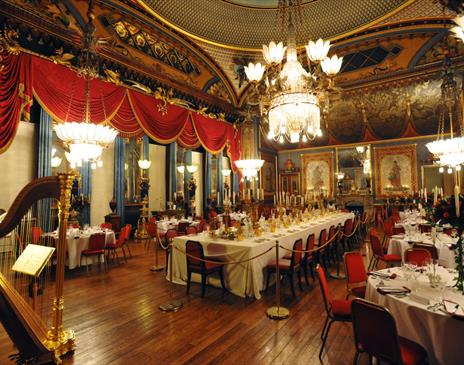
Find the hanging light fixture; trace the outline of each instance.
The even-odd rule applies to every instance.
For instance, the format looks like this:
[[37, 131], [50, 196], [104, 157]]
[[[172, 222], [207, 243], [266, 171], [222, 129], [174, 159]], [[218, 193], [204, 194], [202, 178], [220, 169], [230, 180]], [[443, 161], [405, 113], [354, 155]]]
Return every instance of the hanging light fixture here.
[[81, 122], [66, 122], [55, 125], [54, 129], [59, 139], [62, 140], [69, 150], [66, 156], [72, 167], [81, 166], [84, 161], [90, 162], [93, 169], [102, 165], [101, 156], [103, 149], [109, 146], [113, 142], [117, 135], [117, 130], [105, 125], [92, 123], [90, 119], [90, 80], [94, 78], [98, 77], [98, 62], [95, 49], [97, 42], [95, 35], [95, 30], [93, 8], [93, 1], [90, 0], [87, 13], [88, 20], [85, 28], [83, 40], [83, 49], [80, 58], [81, 67], [78, 71], [78, 76], [85, 77], [85, 107], [84, 120]]
[[[327, 57], [331, 42], [320, 39], [315, 42], [311, 41], [305, 46], [308, 59], [308, 71], [306, 71], [298, 59], [296, 44], [296, 34], [293, 22], [300, 14], [302, 0], [279, 0], [279, 16], [287, 22], [287, 46], [271, 41], [269, 46], [263, 45], [262, 53], [267, 64], [264, 66], [259, 63], [249, 63], [244, 69], [251, 86], [251, 96], [258, 96], [261, 115], [266, 123], [267, 120], [268, 138], [277, 142], [282, 143], [286, 140], [292, 143], [306, 142], [322, 135], [320, 122], [321, 118], [321, 109], [328, 100], [328, 92], [333, 89], [333, 77], [340, 71], [343, 59], [337, 56]], [[282, 63], [285, 54], [287, 60]]]
[[236, 160], [235, 163], [236, 167], [240, 170], [242, 174], [244, 179], [249, 180], [257, 179], [259, 170], [260, 170], [264, 163], [264, 160], [254, 159], [246, 159], [242, 160]]
[[[457, 90], [457, 84], [455, 80], [451, 62], [448, 52], [446, 52], [444, 60], [443, 71], [443, 81], [441, 87], [441, 92], [442, 98], [437, 137], [435, 141], [426, 144], [427, 148], [437, 161], [440, 166], [448, 167], [448, 169], [456, 168], [464, 163], [464, 141], [462, 120], [462, 116], [459, 109], [459, 100], [460, 96]], [[450, 134], [449, 138], [445, 138], [445, 128], [447, 118], [449, 121]], [[454, 127], [457, 123], [457, 127], [458, 134], [457, 136]]]
[[230, 176], [231, 172], [231, 169], [222, 169], [222, 175], [225, 177]]
[[149, 169], [149, 168], [151, 165], [151, 161], [147, 160], [138, 160], [138, 165], [140, 169], [145, 170]]

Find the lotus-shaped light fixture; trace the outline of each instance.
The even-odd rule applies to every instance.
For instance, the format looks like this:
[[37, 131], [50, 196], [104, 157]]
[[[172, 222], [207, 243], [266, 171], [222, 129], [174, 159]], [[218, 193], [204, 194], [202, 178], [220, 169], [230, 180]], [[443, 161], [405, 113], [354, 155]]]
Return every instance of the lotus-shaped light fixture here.
[[329, 58], [329, 57], [325, 58], [321, 63], [322, 70], [329, 76], [332, 77], [336, 75], [340, 70], [342, 65], [343, 57], [338, 57], [337, 55], [333, 55], [333, 56]]
[[306, 46], [305, 46], [308, 57], [311, 61], [316, 62], [320, 62], [324, 60], [327, 56], [330, 48], [330, 41], [325, 41], [321, 39], [319, 39], [315, 42], [310, 40]]
[[265, 70], [265, 67], [259, 63], [254, 64], [250, 62], [249, 65], [244, 67], [247, 78], [252, 82], [259, 82], [261, 79]]
[[269, 42], [269, 46], [263, 45], [263, 51], [262, 49], [263, 56], [265, 60], [268, 64], [280, 64], [284, 56], [286, 49], [287, 48], [283, 46], [283, 42], [279, 42], [277, 45], [274, 41]]
[[231, 169], [222, 169], [222, 175], [226, 177], [229, 176], [230, 176], [231, 172]]

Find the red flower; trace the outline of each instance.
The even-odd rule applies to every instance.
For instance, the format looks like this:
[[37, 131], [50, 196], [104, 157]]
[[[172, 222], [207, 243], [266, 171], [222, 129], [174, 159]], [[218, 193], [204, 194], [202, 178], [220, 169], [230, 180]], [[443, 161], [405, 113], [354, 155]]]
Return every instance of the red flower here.
[[446, 212], [443, 214], [443, 218], [449, 218], [449, 214], [450, 213]]

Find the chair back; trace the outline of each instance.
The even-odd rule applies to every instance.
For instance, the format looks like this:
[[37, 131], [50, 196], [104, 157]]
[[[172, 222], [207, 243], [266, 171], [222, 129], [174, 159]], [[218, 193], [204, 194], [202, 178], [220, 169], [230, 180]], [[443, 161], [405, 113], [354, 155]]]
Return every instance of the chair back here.
[[347, 235], [351, 235], [353, 228], [353, 220], [351, 219], [347, 219], [344, 224], [344, 234]]
[[322, 229], [319, 236], [319, 240], [318, 244], [320, 248], [321, 247], [327, 242], [327, 231], [326, 229]]
[[369, 235], [371, 247], [373, 254], [376, 257], [383, 257], [383, 248], [376, 229], [372, 228], [369, 232]]
[[386, 219], [388, 220], [385, 220], [383, 225], [385, 234], [390, 237], [394, 234], [393, 231], [393, 224], [391, 219]]
[[42, 236], [43, 232], [41, 228], [42, 227], [32, 227], [31, 232], [31, 240], [33, 244], [35, 244], [39, 243], [40, 237]]
[[330, 226], [328, 235], [328, 239], [329, 241], [334, 237], [335, 233], [335, 226], [333, 225], [331, 226]]
[[327, 282], [326, 278], [325, 273], [322, 267], [318, 264], [316, 268], [320, 285], [321, 290], [325, 308], [328, 315], [331, 311], [331, 300]]
[[188, 226], [190, 227], [187, 227], [186, 232], [187, 235], [193, 235], [197, 233], [196, 227], [192, 226]]
[[387, 309], [383, 307], [362, 299], [354, 299], [351, 305], [355, 345], [357, 349], [370, 355], [376, 357], [380, 361], [390, 364], [403, 364], [395, 321], [393, 317]]
[[431, 225], [427, 224], [419, 224], [419, 229], [421, 233], [429, 233], [433, 230], [432, 229]]
[[89, 241], [88, 249], [91, 250], [102, 250], [105, 248], [106, 238], [106, 234], [104, 233], [95, 233], [90, 236]]
[[157, 223], [155, 222], [149, 221], [146, 225], [146, 227], [147, 231], [151, 238], [152, 238], [156, 237], [157, 233]]
[[181, 234], [186, 234], [187, 228], [191, 224], [188, 222], [179, 222], [177, 228], [178, 233]]
[[126, 231], [125, 240], [128, 240], [130, 237], [132, 229], [132, 225], [130, 224], [126, 224]]
[[112, 229], [112, 223], [106, 222], [105, 223], [101, 223], [100, 227], [103, 229]]
[[197, 241], [188, 240], [186, 243], [186, 250], [187, 256], [186, 254], [187, 266], [189, 268], [195, 268], [200, 270], [204, 268], [204, 262], [199, 260], [200, 259], [204, 259], [204, 255], [203, 246]]
[[119, 236], [116, 243], [118, 246], [123, 244], [125, 242], [127, 234], [127, 228], [126, 226], [122, 228], [121, 229], [119, 235]]
[[176, 230], [174, 229], [168, 229], [166, 232], [165, 237], [165, 242], [167, 247], [170, 244], [174, 238], [178, 236], [178, 234]]
[[359, 252], [348, 252], [344, 254], [344, 258], [346, 271], [347, 283], [350, 284], [362, 283], [367, 281], [367, 276], [362, 256]]
[[404, 259], [406, 263], [413, 263], [419, 266], [425, 266], [432, 262], [432, 257], [431, 253], [427, 250], [420, 248], [411, 248], [404, 251]]
[[[293, 249], [291, 257], [291, 264], [290, 262], [291, 267], [295, 267], [297, 265], [301, 262], [303, 246], [303, 241], [300, 237], [300, 239], [298, 239], [294, 242]], [[299, 252], [294, 252], [297, 251]]]
[[420, 249], [425, 250], [429, 252], [433, 260], [437, 260], [438, 258], [438, 252], [437, 247], [429, 245], [419, 243], [415, 243], [413, 246], [413, 249]]
[[[307, 251], [311, 251], [314, 249], [315, 243], [315, 236], [314, 234], [310, 234], [307, 239], [306, 243], [306, 247], [305, 250]], [[304, 255], [305, 258], [310, 257], [312, 256], [313, 252], [306, 252]]]

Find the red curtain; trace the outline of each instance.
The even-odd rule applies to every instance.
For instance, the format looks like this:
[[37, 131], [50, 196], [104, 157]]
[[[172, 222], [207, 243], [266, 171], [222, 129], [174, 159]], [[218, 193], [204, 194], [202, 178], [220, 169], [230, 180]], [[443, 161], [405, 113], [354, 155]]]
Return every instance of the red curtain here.
[[0, 80], [0, 153], [7, 149], [15, 136], [22, 112], [24, 112], [25, 118], [28, 119], [30, 106], [32, 102], [31, 95], [31, 89], [30, 72], [31, 56], [27, 54], [21, 53], [18, 55], [13, 55], [5, 51], [0, 54], [1, 65]]
[[[227, 147], [227, 151], [233, 162], [240, 157], [240, 135], [231, 124], [210, 118], [175, 105], [167, 104], [148, 95], [96, 79], [90, 81], [90, 89], [89, 108], [91, 121], [95, 123], [109, 123], [125, 137], [139, 136], [145, 133], [157, 142], [167, 144], [175, 141], [188, 148], [196, 148], [201, 145], [210, 152], [217, 153]], [[85, 116], [85, 80], [72, 70], [40, 58], [21, 53], [18, 57], [5, 54], [3, 62], [5, 66], [0, 76], [0, 151], [6, 148], [13, 138], [15, 133], [24, 101], [29, 101], [32, 91], [43, 108], [57, 121], [83, 121]], [[24, 97], [19, 94], [24, 86]], [[235, 172], [235, 164], [231, 163], [232, 166]]]

